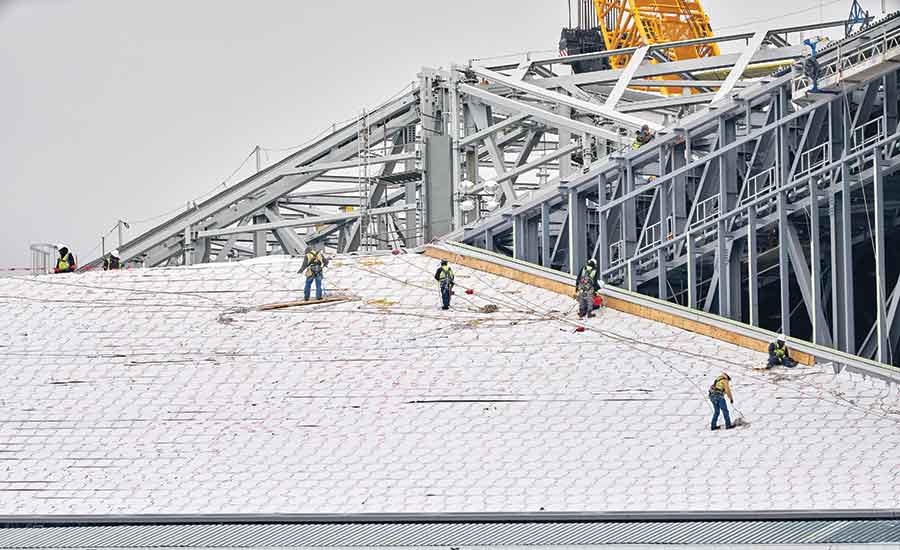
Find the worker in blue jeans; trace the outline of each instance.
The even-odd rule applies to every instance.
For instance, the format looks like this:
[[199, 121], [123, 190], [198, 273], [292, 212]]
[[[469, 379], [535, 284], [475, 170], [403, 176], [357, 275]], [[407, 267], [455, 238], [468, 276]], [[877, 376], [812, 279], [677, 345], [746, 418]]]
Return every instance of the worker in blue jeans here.
[[311, 292], [312, 284], [315, 283], [316, 287], [316, 300], [322, 300], [322, 290], [323, 270], [328, 264], [328, 260], [322, 251], [317, 251], [311, 247], [306, 251], [303, 263], [298, 273], [305, 272], [306, 278], [304, 290], [304, 301], [309, 301]]
[[727, 373], [722, 372], [715, 380], [709, 389], [709, 398], [713, 405], [714, 409], [711, 425], [711, 430], [718, 430], [717, 422], [720, 412], [724, 415], [725, 423], [725, 429], [730, 429], [734, 427], [731, 421], [727, 404], [725, 398], [727, 396], [733, 406], [734, 401], [730, 384], [731, 379]]

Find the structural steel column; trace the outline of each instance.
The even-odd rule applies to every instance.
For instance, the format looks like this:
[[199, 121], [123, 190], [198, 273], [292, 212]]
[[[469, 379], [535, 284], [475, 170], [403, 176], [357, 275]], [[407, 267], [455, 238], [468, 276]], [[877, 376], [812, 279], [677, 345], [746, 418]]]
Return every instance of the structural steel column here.
[[[261, 257], [266, 256], [267, 250], [267, 231], [253, 231], [253, 251], [255, 257]], [[263, 224], [268, 222], [268, 218], [263, 215], [253, 215], [253, 224]]]
[[[818, 205], [819, 193], [816, 178], [810, 178], [809, 182], [810, 202], [810, 271], [812, 298], [811, 310], [812, 336], [814, 344], [822, 344], [825, 340], [823, 334], [827, 327], [821, 326], [820, 319], [824, 321], [824, 316], [821, 312], [822, 308], [821, 275], [821, 263], [820, 259], [821, 253], [819, 203]], [[829, 339], [828, 344], [833, 344]]]
[[696, 246], [693, 234], [689, 232], [687, 236], [687, 280], [688, 308], [697, 309], [698, 302], [697, 297], [698, 289], [697, 280]]
[[550, 206], [546, 202], [541, 205], [541, 265], [548, 268], [551, 268], [551, 238], [550, 234], [551, 216]]
[[874, 210], [875, 226], [873, 238], [875, 247], [875, 279], [876, 301], [876, 315], [877, 361], [884, 363], [890, 363], [892, 359], [888, 342], [889, 335], [886, 320], [886, 293], [885, 280], [886, 276], [885, 257], [884, 171], [885, 167], [881, 147], [877, 147], [874, 152], [873, 180], [874, 196]]
[[850, 169], [848, 162], [844, 161], [842, 165], [841, 187], [840, 236], [842, 256], [842, 265], [838, 267], [843, 275], [843, 316], [845, 323], [845, 332], [846, 352], [856, 354], [855, 309], [855, 280], [853, 260], [852, 233]]
[[749, 321], [752, 326], [760, 326], [759, 317], [759, 292], [758, 269], [757, 219], [755, 206], [751, 206], [748, 210], [747, 244], [748, 264], [748, 287], [749, 309]]
[[[787, 247], [787, 228], [788, 220], [786, 192], [779, 190], [777, 194], [777, 206], [779, 242], [778, 255], [779, 262], [780, 292], [781, 332], [790, 335], [791, 329], [790, 280], [789, 261]], [[789, 141], [788, 128], [782, 124], [777, 129], [776, 152], [776, 177], [775, 186], [779, 189], [786, 184], [790, 167], [788, 155], [789, 151]], [[789, 90], [783, 87], [778, 90], [777, 115], [780, 119], [788, 115]]]
[[602, 207], [607, 203], [607, 190], [606, 192], [607, 180], [605, 174], [601, 174], [597, 179], [598, 185], [598, 202], [600, 209], [598, 219], [598, 227], [597, 258], [599, 265], [600, 272], [602, 273], [609, 268], [609, 251], [608, 220], [609, 218], [608, 213], [602, 211]]
[[569, 235], [569, 272], [575, 276], [586, 261], [587, 252], [586, 251], [587, 246], [586, 223], [586, 201], [578, 192], [573, 190], [568, 195]]

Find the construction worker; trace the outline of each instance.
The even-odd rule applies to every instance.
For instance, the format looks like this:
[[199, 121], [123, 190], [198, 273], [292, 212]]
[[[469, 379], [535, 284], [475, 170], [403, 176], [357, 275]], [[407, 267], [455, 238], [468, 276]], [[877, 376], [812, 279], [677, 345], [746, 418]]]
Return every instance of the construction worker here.
[[645, 124], [635, 134], [635, 139], [632, 145], [632, 149], [638, 149], [644, 145], [650, 142], [655, 137], [649, 126]]
[[770, 343], [768, 350], [768, 361], [767, 368], [772, 368], [773, 366], [780, 365], [787, 367], [793, 367], [797, 365], [797, 362], [790, 357], [788, 349], [786, 345], [786, 336], [783, 334], [779, 334], [775, 342]]
[[107, 255], [103, 259], [103, 270], [106, 271], [113, 270], [117, 270], [121, 268], [121, 263], [118, 250], [114, 249]]
[[77, 269], [76, 260], [74, 256], [65, 245], [57, 245], [59, 255], [54, 271], [56, 273], [69, 273], [73, 272]]
[[440, 290], [442, 301], [442, 310], [449, 310], [452, 291], [455, 284], [455, 276], [452, 270], [448, 264], [447, 260], [441, 260], [440, 266], [435, 273], [434, 277], [440, 284]]
[[730, 384], [730, 376], [723, 371], [715, 380], [709, 389], [709, 398], [713, 405], [714, 409], [711, 424], [711, 430], [718, 430], [717, 422], [720, 412], [723, 413], [725, 421], [725, 429], [730, 429], [734, 427], [731, 421], [729, 411], [725, 399], [726, 395], [733, 406], [734, 401]]
[[310, 301], [310, 295], [313, 282], [316, 284], [316, 300], [322, 300], [322, 284], [324, 268], [328, 266], [328, 260], [322, 251], [318, 251], [311, 247], [308, 247], [305, 254], [303, 263], [298, 273], [304, 272], [306, 277], [304, 292], [304, 301]]
[[599, 278], [599, 273], [596, 260], [591, 258], [581, 270], [576, 281], [576, 298], [579, 306], [578, 313], [579, 318], [593, 317], [594, 300], [595, 296], [599, 296], [602, 283]]

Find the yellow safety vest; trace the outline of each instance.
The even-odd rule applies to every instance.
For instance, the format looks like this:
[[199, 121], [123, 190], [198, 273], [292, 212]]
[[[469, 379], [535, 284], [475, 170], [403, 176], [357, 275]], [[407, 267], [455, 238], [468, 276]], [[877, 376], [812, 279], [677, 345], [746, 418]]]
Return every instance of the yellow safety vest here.
[[57, 268], [59, 271], [63, 271], [68, 270], [70, 266], [67, 259], [68, 258], [68, 254], [67, 253], [66, 257], [60, 257], [58, 260], [57, 264]]
[[314, 263], [318, 263], [320, 266], [320, 274], [323, 267], [324, 269], [324, 256], [321, 251], [317, 253], [307, 253], [306, 259], [309, 265], [305, 273], [306, 277], [310, 277], [315, 276], [313, 272], [312, 267]]
[[710, 391], [714, 391], [718, 393], [725, 393], [725, 384], [728, 379], [726, 377], [719, 375], [721, 376], [717, 377], [714, 383], [710, 389]]
[[452, 270], [449, 266], [442, 266], [441, 271], [439, 275], [439, 280], [442, 281], [448, 277], [452, 280], [454, 277]]

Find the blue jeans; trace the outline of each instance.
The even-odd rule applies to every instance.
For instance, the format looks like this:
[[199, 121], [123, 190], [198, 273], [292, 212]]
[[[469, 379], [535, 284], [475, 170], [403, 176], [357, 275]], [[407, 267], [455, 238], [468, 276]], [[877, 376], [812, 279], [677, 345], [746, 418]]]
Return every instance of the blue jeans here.
[[730, 428], [732, 424], [726, 401], [724, 395], [710, 395], [709, 398], [714, 407], [714, 411], [711, 423], [711, 428], [716, 429], [718, 419], [721, 410], [724, 416], [726, 428]]
[[306, 278], [304, 292], [304, 300], [309, 302], [310, 298], [311, 288], [314, 280], [316, 285], [316, 300], [322, 300], [322, 274], [317, 274], [319, 275], [309, 276]]
[[442, 283], [441, 288], [442, 305], [443, 309], [448, 309], [450, 305], [451, 295], [451, 289], [450, 285], [443, 285]]

